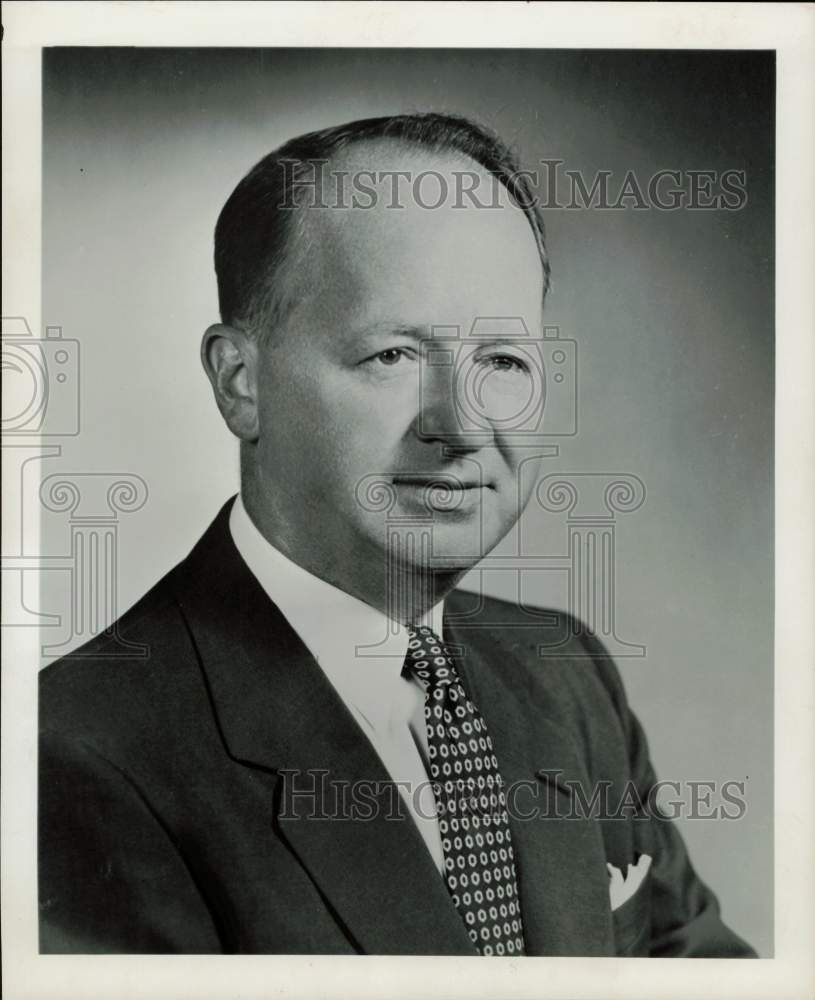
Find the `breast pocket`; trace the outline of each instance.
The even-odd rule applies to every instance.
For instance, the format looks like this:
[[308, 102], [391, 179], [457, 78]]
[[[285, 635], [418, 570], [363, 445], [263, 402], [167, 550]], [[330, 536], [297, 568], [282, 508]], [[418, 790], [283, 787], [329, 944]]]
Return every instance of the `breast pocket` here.
[[651, 926], [651, 873], [649, 869], [635, 893], [612, 913], [616, 957], [647, 957], [649, 953], [649, 945]]

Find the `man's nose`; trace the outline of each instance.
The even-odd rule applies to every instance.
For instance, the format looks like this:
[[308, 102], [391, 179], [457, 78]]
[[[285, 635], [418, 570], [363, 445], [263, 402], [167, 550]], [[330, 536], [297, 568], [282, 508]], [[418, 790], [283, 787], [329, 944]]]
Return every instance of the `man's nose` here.
[[492, 439], [489, 427], [475, 427], [465, 419], [466, 408], [456, 394], [461, 389], [455, 366], [423, 366], [419, 397], [419, 410], [416, 421], [416, 431], [419, 438], [429, 442], [440, 441], [448, 445], [467, 450], [476, 450]]

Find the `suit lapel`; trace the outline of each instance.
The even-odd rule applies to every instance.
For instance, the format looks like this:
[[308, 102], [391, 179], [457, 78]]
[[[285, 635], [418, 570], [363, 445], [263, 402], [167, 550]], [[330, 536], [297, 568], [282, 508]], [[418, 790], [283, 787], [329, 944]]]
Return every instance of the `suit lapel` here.
[[[581, 753], [547, 699], [547, 679], [558, 681], [554, 671], [573, 669], [567, 662], [527, 662], [531, 653], [522, 647], [523, 630], [478, 626], [477, 620], [467, 627], [445, 624], [445, 636], [461, 648], [457, 666], [488, 726], [507, 793], [527, 955], [593, 955], [614, 954], [605, 855], [599, 824], [578, 814], [570, 783], [575, 782], [588, 791], [589, 781]], [[466, 599], [456, 591], [446, 599], [446, 615], [451, 618]]]
[[245, 565], [232, 541], [228, 523], [231, 501], [223, 509], [189, 556], [176, 570], [175, 593], [192, 635], [227, 752], [237, 762], [278, 772], [281, 778], [278, 805], [278, 828], [359, 950], [370, 954], [476, 954], [465, 928], [423, 840], [371, 744], [303, 643]]

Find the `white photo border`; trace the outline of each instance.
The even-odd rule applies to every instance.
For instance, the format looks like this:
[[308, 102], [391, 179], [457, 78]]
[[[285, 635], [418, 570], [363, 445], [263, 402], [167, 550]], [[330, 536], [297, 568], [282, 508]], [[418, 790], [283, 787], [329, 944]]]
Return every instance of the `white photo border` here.
[[[775, 958], [755, 961], [544, 958], [523, 959], [251, 956], [39, 956], [38, 951], [36, 883], [36, 795], [37, 641], [27, 628], [4, 636], [2, 686], [2, 930], [6, 997], [29, 998], [220, 1000], [274, 996], [285, 998], [383, 997], [562, 998], [649, 1000], [680, 997], [799, 998], [815, 995], [815, 866], [812, 782], [815, 687], [813, 628], [814, 483], [815, 375], [815, 171], [815, 5], [770, 3], [569, 3], [153, 2], [8, 2], [4, 5], [3, 115], [4, 315], [27, 315], [33, 329], [40, 329], [41, 191], [41, 49], [51, 45], [198, 47], [348, 47], [771, 49], [777, 52], [777, 156], [775, 589]], [[38, 551], [37, 524], [26, 541], [27, 551]]]

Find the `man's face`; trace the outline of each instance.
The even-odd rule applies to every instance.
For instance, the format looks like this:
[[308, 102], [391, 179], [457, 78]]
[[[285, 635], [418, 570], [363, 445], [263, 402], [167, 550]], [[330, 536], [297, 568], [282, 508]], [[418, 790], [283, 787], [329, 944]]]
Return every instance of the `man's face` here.
[[[257, 371], [259, 434], [256, 457], [258, 517], [275, 535], [271, 540], [303, 565], [323, 567], [327, 578], [340, 578], [367, 560], [383, 565], [388, 530], [405, 518], [432, 522], [432, 559], [468, 569], [511, 529], [534, 486], [536, 468], [518, 468], [536, 452], [513, 442], [512, 418], [540, 388], [540, 374], [529, 361], [536, 354], [509, 340], [520, 329], [507, 318], [522, 317], [533, 345], [540, 336], [543, 272], [528, 220], [500, 187], [501, 207], [481, 208], [466, 199], [454, 209], [454, 171], [471, 170], [475, 165], [417, 152], [395, 154], [371, 147], [354, 151], [336, 170], [389, 169], [440, 171], [448, 179], [450, 196], [439, 209], [425, 209], [413, 199], [409, 182], [400, 186], [402, 208], [393, 208], [391, 181], [377, 187], [378, 199], [371, 208], [306, 208], [304, 249], [296, 278], [298, 300], [283, 326], [260, 348]], [[455, 341], [434, 347], [430, 334], [441, 325]], [[487, 174], [478, 200], [490, 202], [495, 184]], [[419, 196], [431, 204], [438, 190], [430, 180]], [[427, 489], [434, 480], [450, 485], [448, 494]]]

